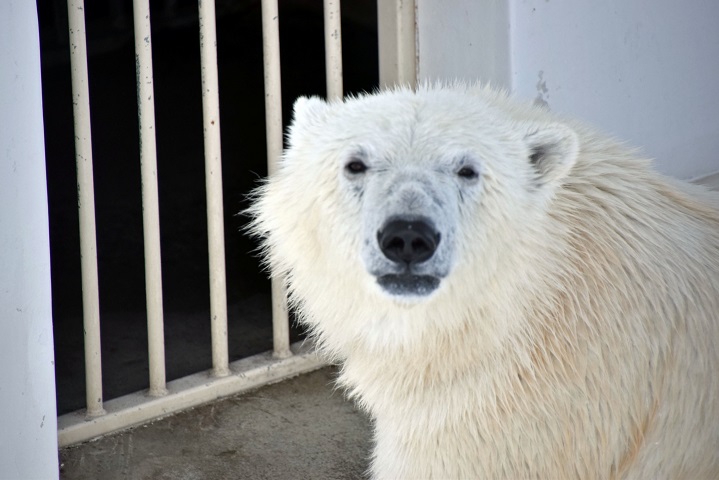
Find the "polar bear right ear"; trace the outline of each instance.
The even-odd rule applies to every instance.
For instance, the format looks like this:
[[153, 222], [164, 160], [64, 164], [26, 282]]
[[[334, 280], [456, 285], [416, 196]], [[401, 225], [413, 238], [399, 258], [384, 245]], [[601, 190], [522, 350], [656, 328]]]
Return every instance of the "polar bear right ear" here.
[[543, 184], [551, 184], [559, 181], [567, 175], [576, 162], [579, 152], [579, 139], [574, 130], [562, 124], [555, 123], [546, 125], [533, 125], [529, 127], [524, 138], [529, 151], [528, 160], [537, 172], [537, 179]]
[[303, 126], [312, 125], [323, 117], [328, 108], [328, 104], [320, 98], [315, 96], [311, 97], [305, 97], [303, 96], [296, 99], [293, 106], [293, 124]]

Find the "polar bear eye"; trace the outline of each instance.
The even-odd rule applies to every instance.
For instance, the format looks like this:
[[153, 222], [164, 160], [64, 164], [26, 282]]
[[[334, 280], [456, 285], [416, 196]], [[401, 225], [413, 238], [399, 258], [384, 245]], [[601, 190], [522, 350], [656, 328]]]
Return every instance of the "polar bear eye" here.
[[353, 175], [357, 175], [365, 172], [368, 168], [366, 164], [362, 161], [357, 159], [353, 159], [346, 164], [345, 169], [349, 174]]
[[464, 179], [470, 180], [475, 179], [479, 176], [476, 170], [470, 166], [463, 166], [457, 173], [458, 176]]

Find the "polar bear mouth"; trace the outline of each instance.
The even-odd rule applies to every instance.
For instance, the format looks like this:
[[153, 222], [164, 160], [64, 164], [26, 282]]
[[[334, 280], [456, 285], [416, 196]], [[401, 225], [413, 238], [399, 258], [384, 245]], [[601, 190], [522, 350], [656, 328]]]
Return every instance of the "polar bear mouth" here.
[[426, 296], [433, 292], [440, 285], [440, 279], [436, 277], [427, 275], [419, 275], [407, 273], [401, 274], [390, 274], [379, 276], [377, 279], [379, 285], [389, 294], [399, 296]]

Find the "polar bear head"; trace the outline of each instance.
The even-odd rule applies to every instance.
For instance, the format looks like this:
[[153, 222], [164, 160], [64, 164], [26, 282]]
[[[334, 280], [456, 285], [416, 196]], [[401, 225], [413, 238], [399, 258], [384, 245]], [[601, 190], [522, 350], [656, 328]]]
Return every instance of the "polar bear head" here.
[[521, 276], [526, 256], [543, 257], [537, 239], [544, 236], [552, 198], [575, 163], [579, 149], [578, 135], [568, 125], [549, 119], [547, 113], [531, 107], [516, 107], [504, 94], [481, 88], [424, 86], [417, 90], [399, 89], [332, 102], [314, 98], [297, 99], [287, 147], [276, 173], [257, 192], [250, 213], [255, 217], [253, 229], [265, 238], [268, 260], [275, 273], [286, 277], [292, 294], [301, 302], [343, 302], [348, 305], [394, 306], [405, 308], [463, 295], [480, 296], [495, 288], [500, 279]]

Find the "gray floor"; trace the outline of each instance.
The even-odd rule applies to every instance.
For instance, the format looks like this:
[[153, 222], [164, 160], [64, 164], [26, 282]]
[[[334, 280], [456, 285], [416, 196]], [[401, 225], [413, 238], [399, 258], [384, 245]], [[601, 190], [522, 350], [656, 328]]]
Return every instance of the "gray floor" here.
[[81, 445], [62, 449], [60, 453], [60, 479], [65, 480], [94, 480], [145, 479], [160, 480], [279, 479], [364, 479], [370, 445], [370, 421], [331, 386], [336, 371], [330, 367], [257, 390], [186, 411], [150, 424]]

